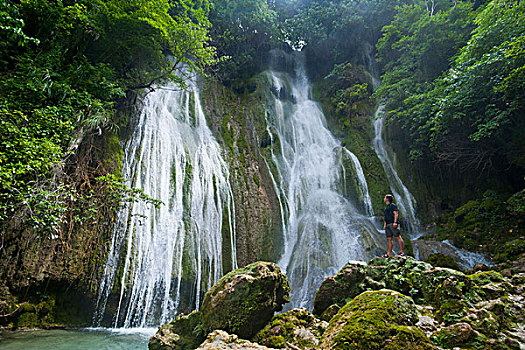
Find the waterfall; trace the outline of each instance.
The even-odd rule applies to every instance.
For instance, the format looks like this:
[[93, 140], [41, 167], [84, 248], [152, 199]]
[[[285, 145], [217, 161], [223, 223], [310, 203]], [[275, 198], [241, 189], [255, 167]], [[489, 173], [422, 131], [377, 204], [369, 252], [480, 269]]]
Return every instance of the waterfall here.
[[359, 185], [359, 189], [361, 193], [360, 192], [365, 208], [367, 216], [373, 216], [373, 209], [370, 195], [368, 190], [368, 186], [364, 174], [361, 164], [357, 156], [346, 148], [343, 148], [346, 153], [350, 158], [353, 164]]
[[[293, 58], [295, 73], [268, 71], [267, 75], [273, 93], [267, 116], [268, 132], [276, 149], [272, 149], [271, 160], [275, 165], [275, 171], [270, 170], [281, 208], [284, 234], [284, 252], [278, 264], [286, 270], [291, 286], [291, 303], [286, 307], [311, 307], [317, 289], [324, 278], [335, 273], [350, 260], [367, 260], [374, 254], [373, 249], [384, 244], [377, 236], [377, 231], [369, 218], [359, 213], [342, 193], [341, 186], [342, 177], [341, 145], [325, 126], [325, 118], [318, 104], [309, 98], [310, 88], [303, 64], [297, 52]], [[370, 198], [363, 174], [361, 190], [365, 198]], [[355, 162], [354, 154], [348, 153], [354, 163], [357, 173], [363, 173], [359, 161]], [[366, 207], [371, 209], [371, 204], [367, 202]]]
[[[121, 209], [117, 218], [110, 251], [100, 286], [94, 323], [99, 326], [104, 320], [109, 299], [113, 297], [117, 309], [111, 311], [113, 327], [142, 327], [159, 325], [173, 319], [177, 312], [198, 309], [202, 293], [211, 287], [224, 273], [224, 266], [236, 269], [234, 218], [234, 202], [229, 180], [229, 172], [220, 147], [206, 123], [196, 84], [192, 80], [188, 89], [180, 90], [173, 86], [166, 86], [148, 94], [133, 133], [124, 150], [123, 171], [125, 177], [131, 180], [130, 187], [139, 189], [152, 198], [159, 199], [164, 203], [158, 209], [143, 202], [133, 203]], [[222, 251], [227, 251], [229, 256], [224, 256]]]
[[388, 180], [395, 202], [398, 206], [401, 212], [401, 215], [405, 218], [404, 222], [411, 236], [415, 238], [419, 231], [420, 222], [417, 218], [415, 209], [416, 205], [416, 201], [397, 173], [382, 136], [384, 118], [380, 116], [384, 105], [380, 105], [376, 111], [374, 124], [375, 134], [372, 144], [375, 151], [382, 164]]

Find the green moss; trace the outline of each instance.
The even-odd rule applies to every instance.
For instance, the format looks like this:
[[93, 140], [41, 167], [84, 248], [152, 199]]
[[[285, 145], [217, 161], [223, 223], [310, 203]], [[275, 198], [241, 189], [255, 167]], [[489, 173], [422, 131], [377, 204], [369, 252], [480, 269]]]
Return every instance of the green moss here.
[[253, 337], [271, 318], [275, 310], [280, 310], [283, 304], [289, 301], [289, 285], [284, 274], [276, 264], [264, 262], [255, 262], [243, 268], [232, 271], [221, 278], [205, 295], [202, 306], [202, 320], [206, 331], [211, 331], [219, 329], [234, 333], [247, 339]]
[[490, 271], [485, 271], [474, 273], [476, 274], [467, 275], [467, 277], [473, 281], [475, 283], [479, 285], [484, 285], [493, 282], [502, 282], [503, 280], [503, 276], [499, 273], [495, 271], [489, 270]]
[[447, 324], [451, 324], [457, 322], [462, 318], [468, 313], [468, 308], [464, 301], [458, 300], [454, 300], [443, 303], [439, 309], [436, 314], [437, 318], [440, 322], [444, 322]]
[[502, 199], [500, 195], [492, 191], [488, 191], [479, 199], [470, 201], [459, 207], [452, 213], [444, 214], [437, 222], [438, 226], [436, 230], [438, 240], [449, 239], [458, 247], [473, 251], [479, 251], [489, 255], [497, 262], [503, 262], [516, 259], [525, 252], [525, 240], [521, 239], [525, 232], [525, 217], [522, 213], [519, 205], [515, 205], [515, 198], [521, 198], [523, 191], [518, 192], [506, 201]]
[[149, 347], [150, 350], [172, 349], [175, 350], [186, 350], [195, 349], [205, 340], [206, 335], [203, 331], [201, 320], [201, 312], [195, 311], [187, 315], [181, 314], [177, 316], [175, 320], [168, 323], [160, 327], [154, 337], [150, 340]]
[[[324, 330], [322, 325], [310, 312], [305, 309], [292, 309], [292, 310], [281, 314], [275, 315], [269, 323], [255, 336], [253, 340], [258, 343], [273, 348], [285, 348], [286, 342], [303, 349], [315, 349]], [[308, 333], [308, 336], [301, 336], [302, 333]], [[297, 330], [303, 330], [303, 332], [297, 332]]]
[[398, 349], [402, 348], [413, 349], [425, 349], [430, 348], [428, 338], [419, 330], [411, 326], [417, 321], [415, 305], [411, 298], [393, 291], [381, 290], [382, 291], [366, 292], [361, 294], [348, 303], [331, 319], [328, 327], [323, 336], [321, 348], [353, 349], [357, 350], [378, 349]]
[[114, 174], [121, 178], [122, 174], [122, 164], [124, 155], [124, 151], [122, 147], [116, 134], [111, 134], [107, 140], [107, 144], [105, 160], [108, 163], [113, 165], [114, 169]]

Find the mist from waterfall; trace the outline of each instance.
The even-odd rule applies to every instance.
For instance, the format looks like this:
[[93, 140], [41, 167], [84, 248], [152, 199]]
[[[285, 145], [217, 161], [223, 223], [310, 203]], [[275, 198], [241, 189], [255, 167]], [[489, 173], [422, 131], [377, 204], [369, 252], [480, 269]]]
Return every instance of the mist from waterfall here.
[[[291, 285], [291, 303], [286, 307], [311, 307], [316, 291], [324, 278], [335, 273], [350, 260], [367, 260], [376, 253], [375, 249], [384, 244], [377, 235], [377, 231], [369, 217], [371, 210], [370, 198], [367, 187], [361, 186], [360, 190], [366, 201], [362, 214], [343, 194], [344, 190], [342, 184], [344, 171], [355, 171], [358, 178], [364, 180], [364, 175], [357, 157], [347, 150], [341, 151], [342, 147], [326, 127], [325, 118], [321, 109], [310, 97], [310, 86], [300, 54], [296, 53], [289, 57], [295, 67], [294, 72], [268, 71], [267, 75], [273, 94], [267, 115], [268, 131], [275, 147], [272, 152], [272, 161], [276, 168], [271, 174], [281, 207], [284, 236], [284, 252], [278, 264], [286, 271]], [[345, 170], [341, 157], [349, 157], [355, 166], [350, 169]]]
[[[120, 210], [115, 227], [111, 248], [100, 287], [94, 324], [99, 326], [103, 321], [107, 322], [106, 308], [111, 294], [117, 308], [108, 313], [113, 327], [140, 327], [155, 326], [172, 320], [178, 312], [198, 309], [202, 294], [212, 286], [224, 273], [224, 266], [236, 269], [234, 206], [227, 165], [222, 157], [221, 148], [208, 127], [201, 105], [198, 88], [193, 80], [185, 91], [173, 86], [160, 87], [148, 94], [133, 133], [124, 150], [123, 171], [125, 178], [131, 179], [129, 186], [141, 190], [150, 197], [161, 200], [163, 204], [158, 209], [143, 202], [134, 203]], [[229, 255], [224, 256], [224, 251], [229, 251]]]

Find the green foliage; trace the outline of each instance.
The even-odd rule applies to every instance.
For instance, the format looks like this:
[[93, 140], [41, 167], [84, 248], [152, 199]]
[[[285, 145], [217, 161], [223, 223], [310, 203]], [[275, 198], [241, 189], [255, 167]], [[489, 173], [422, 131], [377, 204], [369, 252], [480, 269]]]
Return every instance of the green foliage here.
[[330, 101], [335, 108], [335, 113], [342, 124], [348, 127], [356, 121], [352, 121], [360, 114], [364, 115], [366, 110], [363, 106], [371, 103], [370, 97], [372, 93], [372, 83], [369, 75], [366, 74], [363, 66], [354, 67], [349, 61], [343, 64], [336, 64], [329, 75], [325, 77], [328, 83], [328, 88], [327, 95], [331, 96]]
[[283, 26], [285, 35], [290, 43], [296, 47], [306, 46], [306, 53], [312, 57], [313, 73], [317, 72], [325, 75], [333, 65], [348, 61], [357, 64], [370, 65], [373, 52], [373, 45], [381, 35], [381, 28], [391, 21], [395, 6], [409, 2], [405, 0], [388, 1], [384, 0], [338, 0], [334, 1], [322, 0], [304, 0], [295, 2], [293, 16], [285, 21]]
[[[207, 17], [210, 5], [204, 0], [184, 0], [173, 2], [166, 0], [96, 1], [24, 0], [19, 2], [4, 1], [0, 5], [0, 103], [0, 225], [5, 227], [16, 212], [22, 212], [19, 218], [35, 231], [35, 237], [51, 237], [59, 232], [64, 223], [66, 211], [73, 210], [72, 220], [79, 223], [89, 222], [100, 207], [94, 201], [95, 195], [66, 175], [70, 160], [83, 142], [97, 142], [97, 135], [117, 132], [123, 121], [117, 118], [115, 110], [130, 89], [146, 88], [168, 80], [183, 85], [186, 75], [201, 72], [207, 66], [216, 62], [215, 49], [209, 45], [208, 31], [210, 24]], [[95, 173], [88, 173], [88, 188], [95, 184], [108, 195], [109, 201], [116, 209], [120, 205], [113, 200], [151, 200], [140, 193], [126, 191], [121, 179], [106, 176], [95, 179]], [[86, 163], [101, 162], [105, 159], [90, 159]], [[104, 175], [104, 170], [98, 170], [98, 175]]]
[[485, 6], [475, 10], [469, 2], [454, 3], [437, 10], [430, 16], [422, 3], [398, 8], [394, 21], [384, 28], [384, 35], [378, 43], [378, 54], [384, 68], [383, 83], [378, 92], [378, 96], [387, 98], [387, 111], [409, 134], [409, 151], [412, 158], [424, 157], [431, 161], [437, 160], [450, 167], [468, 172], [501, 171], [510, 167], [523, 171], [525, 142], [523, 136], [524, 77], [525, 5], [517, 1], [506, 2], [492, 1]]
[[211, 5], [210, 20], [213, 24], [211, 32], [213, 39], [213, 44], [217, 49], [220, 56], [224, 56], [228, 59], [219, 64], [217, 74], [221, 80], [227, 82], [244, 77], [250, 77], [261, 65], [268, 63], [263, 59], [272, 45], [279, 43], [281, 36], [279, 28], [278, 17], [273, 1], [261, 0], [214, 0]]

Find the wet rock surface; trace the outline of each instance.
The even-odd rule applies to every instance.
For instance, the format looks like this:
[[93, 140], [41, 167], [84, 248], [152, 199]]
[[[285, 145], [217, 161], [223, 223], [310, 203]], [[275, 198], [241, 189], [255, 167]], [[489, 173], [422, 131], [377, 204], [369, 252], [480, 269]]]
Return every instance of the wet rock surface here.
[[[294, 309], [271, 317], [288, 298], [288, 285], [285, 277], [274, 263], [255, 263], [226, 275], [207, 293], [201, 311], [184, 316], [162, 327], [151, 341], [161, 345], [153, 349], [195, 349], [200, 341], [200, 349], [289, 349], [297, 350], [356, 349], [405, 349], [412, 350], [443, 349], [458, 349], [517, 350], [525, 347], [525, 302], [523, 276], [515, 274], [510, 278], [492, 270], [481, 269], [469, 275], [452, 269], [436, 267], [409, 257], [375, 258], [368, 265], [360, 262], [347, 263], [336, 275], [326, 278], [317, 292], [313, 314], [305, 309]], [[172, 345], [191, 340], [189, 347], [177, 347]], [[216, 331], [215, 327], [229, 332]]]

